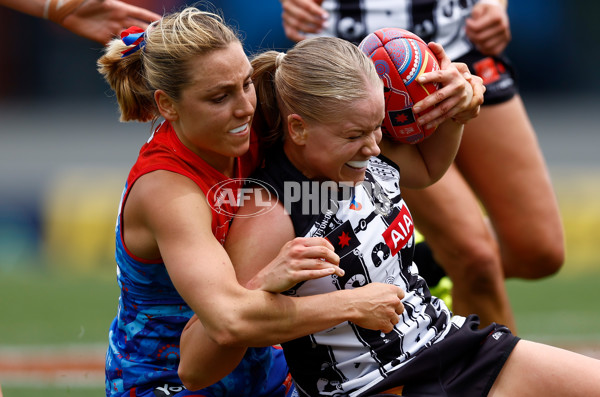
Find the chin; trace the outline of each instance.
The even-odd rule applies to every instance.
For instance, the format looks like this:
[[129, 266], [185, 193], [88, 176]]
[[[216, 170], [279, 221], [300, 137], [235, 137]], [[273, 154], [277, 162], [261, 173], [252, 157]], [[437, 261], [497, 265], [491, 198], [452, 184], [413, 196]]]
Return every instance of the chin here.
[[249, 139], [248, 141], [242, 144], [236, 145], [231, 147], [230, 149], [231, 157], [238, 157], [242, 156], [247, 153], [250, 147]]
[[347, 175], [340, 180], [342, 181], [351, 182], [355, 184], [359, 183], [364, 181], [366, 173], [366, 168], [364, 169], [353, 169], [353, 172], [348, 172], [344, 173]]
[[355, 185], [360, 183], [364, 181], [365, 177], [364, 172], [363, 175], [360, 177], [355, 176], [351, 177], [346, 176], [341, 178], [336, 181], [336, 183], [350, 184], [354, 186]]

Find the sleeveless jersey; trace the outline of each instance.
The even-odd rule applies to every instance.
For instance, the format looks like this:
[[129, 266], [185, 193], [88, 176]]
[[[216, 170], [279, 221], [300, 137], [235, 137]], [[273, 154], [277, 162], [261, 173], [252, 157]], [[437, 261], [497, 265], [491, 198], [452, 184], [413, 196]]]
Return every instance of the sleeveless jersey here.
[[328, 238], [341, 259], [340, 265], [346, 273], [343, 277], [331, 276], [302, 282], [284, 293], [294, 296], [307, 296], [363, 286], [372, 282], [389, 283], [401, 287], [406, 293], [403, 302], [405, 309], [399, 322], [390, 333], [365, 329], [348, 321], [329, 329], [282, 344], [298, 393], [305, 396], [355, 396], [375, 385], [393, 371], [400, 371], [425, 348], [443, 339], [451, 329], [455, 329], [463, 324], [464, 318], [453, 315], [439, 298], [432, 297], [424, 280], [419, 276], [417, 267], [412, 261], [414, 249], [413, 222], [399, 189], [399, 172], [395, 165], [382, 156], [370, 159], [364, 182], [352, 188], [328, 189], [327, 184], [309, 180], [294, 167], [283, 153], [276, 158], [269, 157], [266, 167], [255, 175], [276, 193], [290, 215], [297, 237], [316, 236]]
[[473, 48], [466, 36], [464, 25], [465, 19], [469, 17], [473, 6], [479, 0], [329, 0], [323, 0], [322, 7], [331, 15], [325, 30], [320, 34], [342, 38], [357, 44], [370, 33], [382, 28], [395, 27], [406, 29], [418, 35], [426, 42], [434, 41], [440, 43], [444, 48], [450, 59], [454, 60], [466, 54]]
[[[140, 176], [156, 170], [166, 170], [186, 176], [195, 182], [206, 195], [210, 187], [229, 178], [215, 170], [181, 143], [168, 122], [163, 122], [155, 131], [147, 143], [142, 146], [137, 161], [130, 171], [121, 200], [116, 228], [116, 244], [117, 278], [121, 290], [118, 313], [111, 325], [109, 333], [109, 345], [106, 358], [106, 395], [113, 396], [130, 395], [130, 390], [139, 387], [168, 384], [181, 384], [177, 374], [179, 359], [179, 339], [183, 329], [193, 312], [176, 290], [162, 261], [149, 261], [132, 255], [124, 244], [122, 230], [122, 210], [131, 188]], [[271, 348], [249, 349], [241, 364], [227, 377], [209, 388], [211, 396], [259, 396], [272, 365]], [[217, 239], [224, 241], [231, 218], [232, 208], [222, 208], [226, 211], [213, 212], [212, 231]], [[236, 178], [246, 177], [255, 167], [257, 145], [251, 142], [251, 149], [248, 154], [236, 161]]]

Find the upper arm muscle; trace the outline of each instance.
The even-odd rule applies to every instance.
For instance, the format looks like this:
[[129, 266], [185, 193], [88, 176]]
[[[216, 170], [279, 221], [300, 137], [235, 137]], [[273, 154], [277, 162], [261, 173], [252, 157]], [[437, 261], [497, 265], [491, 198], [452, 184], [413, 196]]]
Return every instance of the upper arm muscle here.
[[226, 242], [225, 247], [232, 261], [239, 282], [244, 285], [259, 271], [276, 257], [283, 245], [295, 237], [293, 226], [290, 217], [285, 213], [283, 205], [275, 199], [269, 199], [263, 189], [257, 189], [254, 194], [263, 194], [261, 203], [268, 202], [274, 207], [267, 211], [262, 210], [258, 216], [248, 216], [259, 211], [255, 200], [249, 200], [240, 209], [237, 216], [232, 223]]

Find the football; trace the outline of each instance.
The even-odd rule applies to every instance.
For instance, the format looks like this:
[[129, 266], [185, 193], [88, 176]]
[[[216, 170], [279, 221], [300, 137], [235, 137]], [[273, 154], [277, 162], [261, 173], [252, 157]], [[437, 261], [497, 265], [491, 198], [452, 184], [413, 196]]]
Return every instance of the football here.
[[416, 119], [430, 110], [429, 108], [418, 114], [414, 114], [412, 106], [439, 88], [436, 83], [420, 84], [415, 80], [422, 74], [440, 69], [438, 61], [433, 53], [424, 41], [412, 32], [398, 28], [384, 28], [371, 33], [360, 43], [359, 47], [373, 62], [378, 73], [384, 84], [386, 111], [386, 115], [382, 127], [383, 134], [396, 141], [411, 144], [417, 143], [428, 137], [434, 132], [436, 128], [426, 128], [417, 124]]

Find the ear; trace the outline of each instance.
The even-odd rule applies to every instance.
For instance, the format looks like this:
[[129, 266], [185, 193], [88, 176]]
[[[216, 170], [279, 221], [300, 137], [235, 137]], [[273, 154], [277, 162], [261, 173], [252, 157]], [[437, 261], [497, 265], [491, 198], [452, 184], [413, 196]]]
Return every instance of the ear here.
[[171, 122], [176, 121], [178, 118], [175, 101], [170, 97], [162, 90], [156, 90], [154, 93], [154, 98], [160, 113], [165, 119]]
[[305, 121], [300, 115], [296, 114], [290, 114], [287, 118], [288, 129], [289, 133], [289, 138], [297, 145], [304, 145], [306, 141], [307, 135], [307, 126]]

